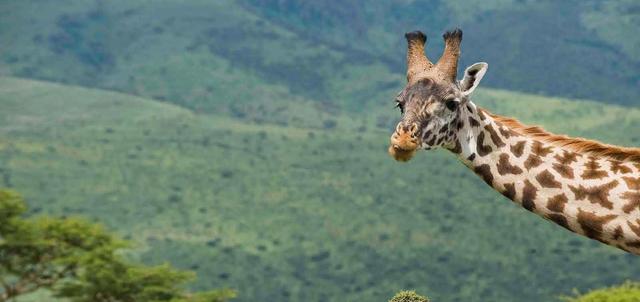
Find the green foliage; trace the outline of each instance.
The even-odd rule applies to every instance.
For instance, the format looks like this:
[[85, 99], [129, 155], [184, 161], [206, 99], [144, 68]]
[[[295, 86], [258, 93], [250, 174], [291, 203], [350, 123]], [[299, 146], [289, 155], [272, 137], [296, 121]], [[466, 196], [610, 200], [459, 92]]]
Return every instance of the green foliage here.
[[71, 301], [81, 302], [106, 301], [150, 301], [221, 302], [234, 297], [236, 292], [229, 290], [217, 290], [192, 294], [185, 294], [182, 288], [183, 284], [194, 279], [195, 275], [191, 272], [177, 271], [167, 264], [151, 267], [130, 264], [117, 257], [112, 253], [106, 253], [92, 257], [83, 263], [83, 271], [78, 277], [61, 285], [57, 290], [57, 296], [67, 298]]
[[429, 302], [428, 298], [419, 295], [414, 291], [402, 291], [398, 293], [388, 302]]
[[4, 222], [0, 224], [0, 235], [3, 238], [8, 235], [17, 233], [23, 231], [19, 221], [20, 217], [26, 210], [26, 206], [18, 194], [10, 191], [0, 191], [0, 200], [4, 201], [0, 205], [0, 222]]
[[94, 253], [104, 249], [111, 250], [117, 246], [117, 242], [99, 226], [93, 225], [81, 220], [73, 219], [62, 220], [44, 217], [30, 221], [24, 221], [20, 216], [26, 209], [23, 200], [13, 192], [1, 192], [0, 197], [0, 210], [2, 214], [0, 222], [3, 226], [0, 230], [0, 283], [3, 291], [0, 297], [0, 301], [7, 301], [16, 296], [35, 291], [42, 288], [50, 288], [59, 282], [76, 274], [81, 262]]
[[20, 196], [13, 192], [0, 190], [0, 260], [0, 301], [11, 301], [19, 296], [45, 289], [53, 292], [56, 296], [78, 302], [123, 301], [160, 301], [221, 302], [234, 297], [235, 293], [229, 290], [213, 291], [191, 294], [184, 291], [183, 284], [193, 279], [196, 274], [176, 270], [168, 265], [149, 267], [128, 263], [116, 254], [116, 250], [123, 247], [122, 243], [98, 225], [74, 218], [58, 219], [45, 216], [25, 220], [22, 215], [26, 209], [26, 205]]
[[640, 302], [640, 284], [631, 282], [627, 282], [621, 285], [608, 288], [598, 289], [589, 292], [583, 295], [572, 297], [563, 297], [563, 301], [570, 302]]

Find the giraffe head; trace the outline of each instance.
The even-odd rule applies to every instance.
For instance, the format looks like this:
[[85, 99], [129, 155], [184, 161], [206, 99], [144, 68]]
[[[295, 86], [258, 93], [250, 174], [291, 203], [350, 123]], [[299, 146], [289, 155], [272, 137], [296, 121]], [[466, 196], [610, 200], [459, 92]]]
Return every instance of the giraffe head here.
[[427, 37], [421, 32], [417, 31], [405, 34], [408, 43], [407, 60], [407, 85], [397, 96], [395, 102], [402, 115], [401, 119], [391, 137], [391, 144], [389, 148], [390, 155], [399, 161], [407, 161], [412, 158], [416, 151], [420, 149], [430, 150], [439, 147], [453, 147], [460, 129], [457, 125], [463, 108], [469, 101], [470, 94], [475, 90], [487, 69], [487, 63], [476, 63], [466, 69], [463, 80], [457, 82], [456, 77], [458, 60], [460, 53], [460, 43], [462, 39], [462, 30], [457, 29], [444, 33], [445, 47], [444, 52], [435, 65], [425, 56], [424, 47]]

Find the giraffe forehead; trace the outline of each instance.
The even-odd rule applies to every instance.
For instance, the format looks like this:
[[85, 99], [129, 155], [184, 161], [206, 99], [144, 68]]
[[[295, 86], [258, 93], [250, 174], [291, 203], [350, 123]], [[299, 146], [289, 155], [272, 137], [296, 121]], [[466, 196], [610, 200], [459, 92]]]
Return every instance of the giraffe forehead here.
[[456, 91], [451, 84], [440, 83], [430, 79], [426, 78], [418, 81], [406, 87], [405, 89], [401, 94], [401, 98], [412, 103], [434, 102], [435, 101], [440, 100], [450, 95], [455, 95]]

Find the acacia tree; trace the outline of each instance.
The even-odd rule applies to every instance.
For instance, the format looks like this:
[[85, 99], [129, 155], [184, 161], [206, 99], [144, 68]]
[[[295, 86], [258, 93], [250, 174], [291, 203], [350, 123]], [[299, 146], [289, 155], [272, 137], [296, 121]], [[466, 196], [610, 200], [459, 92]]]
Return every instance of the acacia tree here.
[[620, 285], [606, 288], [593, 290], [583, 295], [576, 293], [576, 296], [572, 297], [562, 297], [562, 301], [573, 302], [640, 302], [640, 283], [628, 281]]
[[4, 301], [23, 294], [32, 292], [41, 288], [50, 288], [61, 280], [72, 277], [77, 271], [79, 263], [82, 257], [99, 249], [113, 249], [116, 245], [115, 240], [100, 228], [78, 220], [58, 220], [45, 217], [28, 221], [21, 217], [27, 209], [23, 200], [15, 193], [0, 190], [0, 283], [3, 289], [0, 301]]
[[389, 302], [429, 302], [429, 299], [423, 296], [419, 295], [414, 291], [401, 291], [396, 294]]
[[60, 297], [65, 297], [75, 302], [104, 302], [119, 301], [126, 302], [149, 301], [194, 302], [221, 302], [236, 296], [232, 290], [215, 290], [207, 292], [188, 293], [181, 287], [195, 276], [192, 272], [178, 271], [167, 264], [151, 267], [130, 264], [109, 253], [101, 255], [92, 257], [82, 264], [82, 273], [68, 282], [64, 282], [57, 288], [56, 295]]
[[27, 219], [23, 216], [27, 208], [23, 199], [16, 193], [0, 190], [0, 302], [8, 301], [16, 297], [42, 289], [51, 290], [56, 296], [66, 298], [72, 301], [83, 302], [95, 301], [99, 302], [158, 301], [187, 302], [220, 302], [236, 296], [232, 290], [216, 290], [207, 292], [189, 293], [182, 286], [194, 277], [194, 273], [176, 270], [167, 264], [153, 267], [129, 263], [115, 252], [126, 246], [124, 242], [116, 238], [102, 227], [77, 218], [59, 219], [45, 216]]

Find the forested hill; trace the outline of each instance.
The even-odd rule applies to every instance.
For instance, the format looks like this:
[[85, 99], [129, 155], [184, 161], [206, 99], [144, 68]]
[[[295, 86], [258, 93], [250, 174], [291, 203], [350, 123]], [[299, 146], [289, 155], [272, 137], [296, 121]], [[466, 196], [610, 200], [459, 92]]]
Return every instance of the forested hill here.
[[477, 61], [489, 61], [491, 74], [483, 83], [493, 87], [537, 93], [594, 99], [621, 104], [640, 104], [640, 77], [637, 71], [640, 67], [640, 37], [634, 34], [640, 27], [640, 4], [635, 0], [604, 1], [467, 0], [459, 1], [434, 0], [396, 1], [349, 0], [345, 1], [246, 0], [244, 7], [318, 44], [324, 44], [351, 54], [354, 61], [384, 62], [393, 72], [404, 72], [404, 42], [401, 33], [417, 29], [425, 29], [429, 38], [427, 51], [433, 59], [440, 55], [442, 43], [441, 33], [446, 29], [459, 26], [464, 30], [462, 63], [460, 69]]
[[229, 112], [239, 116], [251, 116], [278, 99], [310, 99], [329, 110], [344, 109], [366, 110], [367, 104], [389, 101], [402, 85], [405, 45], [403, 32], [424, 29], [430, 37], [428, 51], [434, 59], [441, 51], [441, 34], [444, 29], [459, 25], [465, 32], [461, 68], [476, 61], [489, 61], [490, 70], [483, 84], [491, 87], [552, 95], [593, 99], [617, 104], [634, 105], [640, 103], [640, 36], [631, 34], [640, 26], [640, 4], [633, 0], [607, 1], [561, 1], [485, 0], [447, 1], [442, 0], [390, 1], [356, 0], [337, 1], [323, 0], [219, 0], [215, 1], [193, 0], [184, 1], [70, 0], [50, 1], [28, 0], [4, 0], [0, 4], [0, 74], [49, 80], [86, 86], [105, 88], [169, 101], [202, 112]]
[[[29, 202], [30, 215], [83, 216], [105, 224], [136, 244], [130, 255], [151, 265], [168, 261], [180, 268], [198, 272], [195, 291], [226, 287], [239, 290], [238, 302], [261, 301], [383, 301], [402, 288], [414, 289], [438, 301], [553, 301], [559, 295], [640, 279], [640, 258], [571, 233], [530, 213], [496, 193], [445, 151], [419, 154], [409, 165], [395, 163], [386, 152], [390, 126], [400, 113], [383, 104], [359, 114], [327, 114], [310, 101], [295, 104], [306, 110], [278, 111], [281, 116], [293, 116], [309, 121], [307, 126], [274, 125], [214, 114], [198, 114], [171, 104], [112, 92], [12, 78], [0, 78], [0, 185], [22, 192]], [[528, 123], [540, 123], [549, 130], [601, 139], [609, 143], [638, 146], [640, 110], [588, 102], [538, 97], [510, 92], [482, 89], [476, 94], [476, 103], [497, 113], [515, 116]]]

